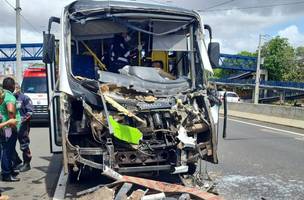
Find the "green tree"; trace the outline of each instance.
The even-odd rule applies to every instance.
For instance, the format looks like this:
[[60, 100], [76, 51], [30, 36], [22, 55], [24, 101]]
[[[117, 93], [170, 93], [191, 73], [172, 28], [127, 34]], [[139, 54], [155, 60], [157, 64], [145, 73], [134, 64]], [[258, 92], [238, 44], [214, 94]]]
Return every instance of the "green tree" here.
[[238, 53], [238, 55], [247, 56], [253, 57], [257, 57], [257, 52], [242, 51], [241, 51], [242, 52]]
[[269, 80], [286, 81], [294, 81], [297, 66], [295, 61], [296, 61], [295, 51], [293, 47], [289, 44], [288, 39], [277, 36], [266, 43], [262, 46], [261, 56], [265, 58], [263, 66], [263, 68], [267, 69], [269, 74]]
[[304, 82], [304, 46], [301, 46], [296, 49], [296, 59], [297, 67], [296, 65], [295, 75], [294, 77], [295, 81], [302, 82]]
[[304, 67], [304, 46], [301, 46], [297, 48], [296, 51], [296, 57], [297, 65], [300, 67]]

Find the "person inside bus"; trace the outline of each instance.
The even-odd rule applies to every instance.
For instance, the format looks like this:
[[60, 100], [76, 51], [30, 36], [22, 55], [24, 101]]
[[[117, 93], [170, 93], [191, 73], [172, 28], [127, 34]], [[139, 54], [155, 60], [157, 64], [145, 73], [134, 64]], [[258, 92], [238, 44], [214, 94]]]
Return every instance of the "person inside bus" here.
[[14, 80], [11, 78], [5, 78], [3, 81], [3, 88], [4, 89], [0, 88], [0, 107], [1, 123], [8, 123], [15, 122], [9, 119], [16, 119], [17, 121], [16, 125], [9, 125], [5, 124], [1, 130], [3, 129], [1, 139], [1, 150], [2, 154], [1, 161], [1, 167], [2, 181], [13, 182], [21, 180], [17, 177], [18, 173], [13, 170], [12, 158], [15, 148], [17, 137], [17, 132], [20, 126], [20, 115], [16, 108], [16, 99], [13, 94], [9, 89], [9, 83], [12, 82], [15, 84]]
[[109, 49], [109, 56], [108, 54], [109, 59], [108, 63], [109, 63], [108, 71], [116, 73], [118, 73], [118, 70], [124, 67], [125, 66], [130, 64], [130, 49], [129, 42], [131, 39], [129, 35], [125, 32], [124, 33], [118, 34], [114, 37]]
[[177, 78], [170, 73], [164, 71], [163, 68], [163, 62], [161, 61], [156, 60], [158, 61], [153, 61], [152, 63], [152, 67], [156, 68], [159, 74], [163, 77], [170, 80], [174, 80]]

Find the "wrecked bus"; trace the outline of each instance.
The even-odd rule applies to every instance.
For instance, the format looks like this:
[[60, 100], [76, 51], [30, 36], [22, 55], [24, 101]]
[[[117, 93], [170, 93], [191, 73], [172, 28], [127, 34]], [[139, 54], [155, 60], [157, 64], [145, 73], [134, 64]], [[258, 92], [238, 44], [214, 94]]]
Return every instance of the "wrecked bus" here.
[[[218, 114], [217, 107], [220, 103], [213, 91], [208, 88], [207, 75], [212, 72], [212, 67], [219, 64], [219, 44], [212, 41], [212, 32], [210, 26], [204, 24], [199, 13], [189, 10], [151, 2], [139, 1], [106, 1], [75, 1], [64, 8], [61, 18], [51, 17], [49, 21], [48, 32], [44, 34], [44, 46], [43, 59], [47, 66], [48, 88], [50, 116], [51, 148], [52, 152], [63, 152], [64, 170], [70, 174], [79, 175], [83, 167], [99, 170], [102, 174], [106, 168], [121, 173], [157, 172], [164, 171], [174, 174], [194, 174], [198, 160], [202, 159], [208, 162], [217, 163], [217, 130]], [[59, 23], [61, 33], [58, 43], [51, 31], [52, 23]], [[205, 40], [209, 42], [208, 49]]]

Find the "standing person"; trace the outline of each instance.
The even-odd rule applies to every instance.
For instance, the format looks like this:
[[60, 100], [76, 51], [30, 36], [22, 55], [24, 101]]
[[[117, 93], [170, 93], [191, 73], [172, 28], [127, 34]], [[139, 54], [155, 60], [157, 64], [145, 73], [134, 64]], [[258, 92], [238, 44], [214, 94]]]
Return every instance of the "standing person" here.
[[109, 66], [108, 71], [116, 73], [118, 73], [118, 70], [122, 68], [126, 65], [129, 65], [130, 61], [130, 51], [128, 42], [131, 40], [130, 36], [125, 32], [115, 36], [109, 49], [110, 51], [109, 55], [110, 59]]
[[[19, 84], [16, 83], [15, 92], [15, 97], [17, 101], [17, 108], [21, 116], [21, 124], [17, 136], [20, 146], [20, 150], [22, 151], [23, 163], [23, 165], [19, 167], [19, 172], [23, 172], [27, 171], [31, 169], [30, 162], [32, 157], [31, 152], [29, 147], [30, 141], [29, 135], [30, 129], [30, 121], [33, 111], [33, 107], [31, 99], [27, 96], [22, 93], [21, 92]], [[17, 153], [15, 149], [15, 155], [14, 159], [15, 165], [21, 163], [22, 163], [22, 162]]]
[[[6, 138], [3, 128], [7, 126], [16, 126], [17, 122], [17, 120], [15, 119], [9, 119], [9, 120], [5, 122], [1, 122], [0, 125], [0, 162], [3, 162], [1, 161], [2, 159], [2, 146], [5, 142]], [[0, 200], [7, 200], [10, 198], [6, 195], [2, 195], [3, 190], [0, 187]], [[3, 98], [4, 92], [2, 88], [0, 90], [0, 102], [4, 98], [4, 96]], [[2, 116], [1, 117], [2, 119]]]
[[[18, 111], [16, 111], [16, 99], [12, 93], [8, 90], [4, 90], [0, 87], [0, 113], [2, 117], [1, 123], [5, 123], [12, 119], [16, 119], [18, 123], [14, 126], [5, 124], [3, 131], [1, 142], [2, 151], [1, 166], [2, 171], [1, 172], [3, 181], [11, 182], [20, 181], [17, 177], [17, 173], [13, 171], [12, 161], [12, 157], [14, 152], [17, 138], [17, 129], [19, 128], [20, 116]], [[6, 78], [3, 82], [6, 87], [8, 83], [13, 82], [15, 85], [13, 78]]]
[[[15, 119], [9, 119], [9, 120], [5, 122], [1, 122], [0, 125], [0, 163], [2, 159], [2, 143], [3, 145], [6, 139], [5, 134], [3, 128], [6, 126], [16, 126], [17, 122], [17, 120]], [[2, 191], [3, 192], [1, 188], [0, 189], [0, 200], [8, 200], [9, 198], [8, 196], [4, 195], [2, 195]], [[0, 102], [2, 98], [3, 99], [4, 92], [1, 87], [0, 92]], [[1, 115], [1, 119], [2, 121], [2, 117]]]

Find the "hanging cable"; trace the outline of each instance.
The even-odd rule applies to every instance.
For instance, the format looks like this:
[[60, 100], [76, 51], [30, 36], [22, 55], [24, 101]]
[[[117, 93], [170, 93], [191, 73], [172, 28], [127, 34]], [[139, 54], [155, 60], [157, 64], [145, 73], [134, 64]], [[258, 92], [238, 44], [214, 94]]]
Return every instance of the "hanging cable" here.
[[203, 9], [206, 10], [207, 10], [215, 8], [220, 6], [225, 5], [234, 1], [236, 0], [229, 0], [218, 4], [216, 4], [210, 7]]
[[[41, 34], [41, 31], [40, 31], [27, 19], [24, 15], [20, 14], [21, 18], [29, 25], [30, 25], [32, 29], [40, 34]], [[3, 0], [7, 5], [15, 11], [17, 9], [7, 0]]]
[[197, 10], [200, 12], [211, 12], [224, 11], [239, 10], [254, 9], [267, 8], [280, 6], [284, 6], [295, 5], [304, 4], [304, 1], [298, 1], [296, 2], [283, 3], [273, 4], [264, 5], [254, 6], [243, 7], [227, 8], [219, 9], [203, 10]]

